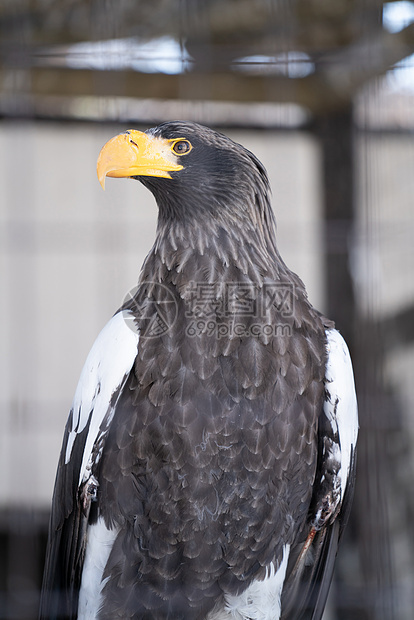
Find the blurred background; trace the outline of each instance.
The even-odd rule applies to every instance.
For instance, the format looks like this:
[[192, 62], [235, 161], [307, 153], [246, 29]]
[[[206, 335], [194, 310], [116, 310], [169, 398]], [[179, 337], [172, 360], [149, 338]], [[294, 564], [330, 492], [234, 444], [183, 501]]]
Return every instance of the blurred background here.
[[221, 130], [250, 149], [264, 162], [271, 178], [280, 252], [289, 266], [305, 280], [311, 301], [334, 320], [348, 342], [354, 362], [360, 409], [360, 431], [357, 487], [351, 519], [340, 553], [325, 620], [411, 620], [414, 616], [414, 12], [414, 2], [365, 0], [64, 0], [3, 0], [0, 4], [0, 408], [0, 619], [36, 619], [51, 495], [63, 431], [80, 370], [96, 335], [138, 280], [141, 263], [153, 243], [157, 213], [152, 196], [138, 183], [108, 179], [105, 194], [98, 184], [94, 167], [100, 148], [112, 136], [130, 127], [144, 129], [168, 119], [194, 120]]

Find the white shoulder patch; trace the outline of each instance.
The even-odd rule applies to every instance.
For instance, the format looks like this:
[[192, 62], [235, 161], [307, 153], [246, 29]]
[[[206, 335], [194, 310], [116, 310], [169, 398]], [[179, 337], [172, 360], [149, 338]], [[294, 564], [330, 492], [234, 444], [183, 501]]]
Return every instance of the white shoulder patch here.
[[353, 371], [350, 355], [345, 341], [339, 332], [334, 329], [326, 330], [328, 354], [325, 377], [326, 381], [326, 400], [324, 406], [324, 411], [334, 430], [338, 433], [340, 446], [341, 480], [341, 493], [343, 497], [348, 478], [352, 452], [356, 445], [358, 432], [358, 413]]
[[117, 403], [112, 401], [112, 397], [116, 392], [120, 393], [132, 367], [137, 354], [139, 335], [134, 323], [132, 313], [126, 309], [115, 314], [99, 334], [87, 358], [79, 379], [72, 406], [72, 427], [69, 434], [65, 456], [65, 463], [69, 462], [76, 437], [86, 426], [91, 415], [91, 419], [80, 471], [79, 485], [85, 476], [94, 444], [97, 440], [102, 422], [106, 420], [106, 431], [111, 421]]

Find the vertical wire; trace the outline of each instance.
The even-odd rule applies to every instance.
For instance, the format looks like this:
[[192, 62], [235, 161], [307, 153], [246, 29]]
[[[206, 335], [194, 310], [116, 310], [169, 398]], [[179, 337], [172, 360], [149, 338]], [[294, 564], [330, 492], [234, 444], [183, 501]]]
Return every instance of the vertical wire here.
[[[368, 597], [366, 604], [370, 619], [377, 620], [392, 620], [395, 616], [394, 588], [395, 582], [392, 559], [390, 523], [388, 504], [391, 485], [387, 463], [387, 445], [386, 436], [388, 415], [384, 386], [384, 355], [380, 319], [381, 309], [380, 236], [379, 197], [380, 179], [377, 145], [368, 134], [367, 127], [363, 126], [360, 134], [359, 149], [363, 171], [360, 175], [359, 242], [364, 247], [358, 254], [362, 276], [359, 293], [360, 299], [361, 341], [359, 345], [365, 364], [364, 368], [360, 367], [362, 388], [360, 396], [361, 416], [361, 443], [359, 454], [362, 477], [363, 496], [358, 498], [364, 507], [365, 519], [361, 526], [362, 542], [362, 563], [363, 577], [366, 581]], [[364, 118], [368, 118], [371, 110], [380, 105], [377, 79], [367, 90], [363, 100]]]

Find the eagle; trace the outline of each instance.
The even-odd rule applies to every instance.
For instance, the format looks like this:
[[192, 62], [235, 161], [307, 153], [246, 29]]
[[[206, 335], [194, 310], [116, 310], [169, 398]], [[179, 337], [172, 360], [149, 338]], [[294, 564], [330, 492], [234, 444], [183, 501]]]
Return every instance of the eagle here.
[[40, 608], [41, 619], [116, 620], [319, 620], [325, 607], [339, 542], [351, 508], [355, 475], [358, 420], [353, 371], [347, 345], [335, 326], [309, 303], [303, 281], [284, 264], [276, 244], [276, 229], [267, 172], [255, 155], [223, 134], [193, 122], [166, 122], [144, 132], [130, 129], [106, 142], [99, 155], [96, 173], [103, 188], [106, 177], [137, 179], [152, 192], [159, 210], [155, 243], [144, 262], [137, 285], [98, 336], [84, 364], [66, 426], [55, 484]]

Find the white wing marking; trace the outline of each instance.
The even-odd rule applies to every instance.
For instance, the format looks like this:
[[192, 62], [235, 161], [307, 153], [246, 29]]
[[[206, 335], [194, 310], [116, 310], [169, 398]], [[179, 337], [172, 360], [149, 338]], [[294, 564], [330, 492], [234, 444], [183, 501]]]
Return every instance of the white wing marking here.
[[[119, 395], [132, 367], [137, 354], [139, 336], [130, 311], [125, 310], [115, 314], [100, 333], [91, 349], [83, 368], [75, 394], [72, 409], [72, 428], [69, 434], [65, 456], [65, 463], [69, 462], [76, 437], [86, 426], [91, 415], [91, 418], [80, 471], [79, 484], [86, 478], [94, 445], [107, 430], [114, 414], [116, 402], [111, 402], [114, 394], [118, 391]], [[100, 428], [105, 419], [105, 429]]]
[[341, 497], [343, 498], [349, 474], [352, 450], [356, 447], [358, 431], [358, 414], [353, 371], [350, 355], [346, 344], [340, 333], [334, 329], [326, 330], [328, 354], [325, 377], [327, 396], [324, 406], [324, 412], [331, 424], [333, 431], [338, 433], [339, 441], [339, 448], [337, 456], [341, 466], [339, 472], [341, 488]]
[[102, 580], [103, 573], [116, 537], [119, 530], [116, 528], [108, 530], [105, 525], [104, 520], [101, 516], [95, 524], [88, 526], [87, 541], [82, 576], [78, 607], [78, 620], [95, 620], [102, 603], [102, 597], [101, 592], [107, 580]]
[[238, 595], [225, 595], [225, 605], [219, 609], [215, 609], [207, 615], [207, 620], [279, 620], [281, 611], [281, 595], [285, 579], [290, 550], [290, 546], [287, 543], [283, 548], [283, 557], [277, 571], [273, 563], [268, 567], [266, 575], [263, 580], [256, 580], [251, 583], [245, 591]]

